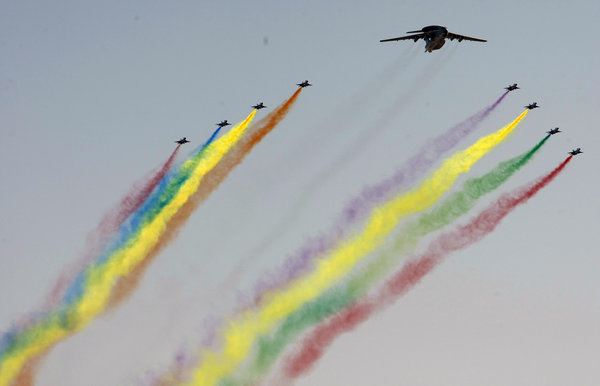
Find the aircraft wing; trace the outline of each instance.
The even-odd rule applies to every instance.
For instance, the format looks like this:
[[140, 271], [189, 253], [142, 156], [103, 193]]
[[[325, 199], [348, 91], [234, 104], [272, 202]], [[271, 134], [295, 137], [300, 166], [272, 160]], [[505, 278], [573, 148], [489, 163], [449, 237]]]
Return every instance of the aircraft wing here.
[[481, 42], [487, 42], [487, 40], [471, 37], [464, 35], [457, 34], [449, 32], [447, 35], [447, 38], [451, 40], [457, 39], [460, 43], [460, 41], [465, 40]]
[[403, 36], [403, 37], [392, 38], [388, 39], [380, 40], [380, 42], [396, 41], [405, 40], [413, 40], [416, 42], [417, 40], [425, 37], [425, 34], [423, 33], [419, 33], [419, 34]]

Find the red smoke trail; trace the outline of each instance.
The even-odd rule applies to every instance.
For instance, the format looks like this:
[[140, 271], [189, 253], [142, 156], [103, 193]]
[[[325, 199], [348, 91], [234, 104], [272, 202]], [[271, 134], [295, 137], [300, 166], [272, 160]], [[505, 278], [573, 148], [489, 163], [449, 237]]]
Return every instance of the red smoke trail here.
[[170, 169], [181, 144], [178, 144], [172, 154], [158, 172], [148, 181], [140, 187], [139, 184], [134, 185], [130, 191], [113, 210], [106, 215], [100, 223], [96, 232], [100, 238], [106, 237], [117, 231], [122, 223], [134, 212], [141, 206]]
[[284, 372], [286, 377], [290, 379], [297, 378], [311, 369], [337, 337], [344, 333], [352, 330], [376, 312], [381, 311], [415, 286], [421, 279], [441, 262], [450, 253], [466, 247], [478, 241], [494, 230], [504, 217], [519, 205], [524, 203], [541, 189], [551, 182], [563, 169], [573, 157], [569, 156], [554, 170], [534, 182], [503, 195], [496, 201], [465, 225], [459, 227], [455, 231], [443, 233], [432, 241], [425, 253], [405, 264], [402, 269], [386, 281], [378, 293], [367, 299], [356, 303], [328, 320], [315, 327], [312, 331], [300, 344], [299, 350], [291, 354], [284, 362]]
[[87, 244], [88, 244], [86, 253], [80, 261], [63, 273], [49, 295], [45, 304], [53, 308], [60, 300], [67, 284], [72, 282], [75, 273], [80, 271], [82, 267], [95, 257], [99, 248], [112, 234], [116, 233], [123, 222], [142, 205], [170, 169], [180, 148], [181, 144], [178, 144], [170, 156], [160, 169], [147, 181], [136, 183], [117, 205], [107, 213], [104, 216], [97, 227], [88, 238]]

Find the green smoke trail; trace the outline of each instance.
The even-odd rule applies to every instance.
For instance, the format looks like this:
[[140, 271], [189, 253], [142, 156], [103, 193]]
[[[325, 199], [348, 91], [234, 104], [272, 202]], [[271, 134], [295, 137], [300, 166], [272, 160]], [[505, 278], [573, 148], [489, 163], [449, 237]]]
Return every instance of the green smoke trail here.
[[467, 180], [460, 191], [455, 192], [435, 208], [404, 227], [394, 241], [392, 247], [381, 253], [369, 264], [360, 271], [355, 273], [343, 284], [333, 288], [287, 317], [273, 334], [263, 336], [259, 339], [249, 360], [236, 376], [223, 380], [220, 385], [246, 385], [254, 383], [268, 372], [286, 346], [296, 338], [302, 331], [351, 304], [381, 280], [404, 256], [415, 248], [420, 238], [449, 224], [469, 211], [482, 196], [496, 189], [518, 170], [531, 160], [538, 150], [543, 146], [550, 136], [549, 134], [531, 149], [523, 154], [502, 162], [494, 169], [481, 177]]

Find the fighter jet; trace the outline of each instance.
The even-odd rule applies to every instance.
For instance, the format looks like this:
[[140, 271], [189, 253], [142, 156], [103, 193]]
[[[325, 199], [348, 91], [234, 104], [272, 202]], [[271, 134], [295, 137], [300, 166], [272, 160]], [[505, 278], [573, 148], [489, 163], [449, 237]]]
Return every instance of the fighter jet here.
[[576, 148], [578, 149], [575, 149], [569, 152], [572, 156], [574, 156], [578, 154], [582, 153], [581, 148]]
[[228, 125], [232, 125], [226, 120], [225, 120], [221, 121], [222, 122], [215, 124], [218, 126], [222, 128], [223, 127]]
[[506, 90], [511, 91], [518, 89], [520, 88], [516, 85], [518, 84], [516, 83], [513, 84], [506, 87], [505, 88]]
[[555, 129], [552, 129], [546, 132], [547, 134], [552, 135], [556, 134], [560, 132], [561, 132], [557, 126]]
[[425, 52], [431, 52], [440, 49], [445, 43], [445, 39], [453, 40], [456, 39], [460, 42], [463, 40], [467, 40], [481, 42], [487, 42], [487, 40], [462, 35], [449, 32], [446, 27], [438, 25], [431, 25], [415, 31], [410, 31], [406, 32], [415, 34], [394, 38], [380, 40], [380, 42], [384, 42], [406, 40], [412, 40], [416, 42], [420, 39], [425, 40]]
[[174, 142], [179, 144], [182, 145], [186, 143], [191, 142], [187, 140], [186, 137], [184, 137], [181, 139]]
[[266, 106], [264, 106], [263, 102], [261, 102], [257, 104], [251, 107], [253, 107], [253, 108], [258, 110], [264, 108], [268, 107]]
[[525, 107], [530, 110], [541, 107], [537, 105], [537, 102], [534, 102], [528, 105], [524, 106]]
[[302, 88], [309, 86], [313, 86], [307, 81], [309, 80], [305, 80], [305, 81], [298, 84], [296, 85]]

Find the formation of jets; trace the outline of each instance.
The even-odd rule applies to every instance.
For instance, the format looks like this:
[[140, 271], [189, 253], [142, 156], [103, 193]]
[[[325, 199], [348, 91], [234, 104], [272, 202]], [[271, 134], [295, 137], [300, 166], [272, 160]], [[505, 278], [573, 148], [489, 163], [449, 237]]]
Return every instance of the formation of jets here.
[[534, 102], [528, 105], [524, 106], [525, 107], [530, 110], [541, 107], [537, 105], [537, 102]]
[[[215, 124], [221, 128], [226, 126], [231, 125], [228, 121], [229, 120], [224, 120]], [[266, 106], [265, 106], [263, 102], [261, 102], [257, 104], [252, 106], [252, 108], [259, 110], [268, 107]], [[186, 137], [184, 137], [174, 142], [178, 144], [181, 145], [190, 142]], [[313, 86], [307, 81], [309, 80], [306, 80], [296, 85], [302, 88], [309, 86]]]
[[[403, 36], [399, 37], [380, 40], [380, 42], [385, 42], [407, 40], [412, 40], [416, 42], [420, 39], [425, 40], [425, 52], [431, 52], [440, 49], [445, 44], [445, 40], [448, 39], [452, 41], [456, 39], [459, 42], [466, 40], [478, 42], [487, 42], [487, 40], [449, 32], [446, 27], [438, 25], [430, 25], [414, 31], [408, 31], [407, 33], [412, 35]], [[517, 83], [513, 83], [504, 88], [506, 90], [510, 92], [519, 89]], [[305, 81], [295, 84], [301, 88], [312, 86], [307, 79]], [[523, 106], [530, 110], [541, 107], [536, 102]], [[553, 135], [561, 132], [558, 127], [547, 131], [546, 134]], [[251, 107], [258, 110], [268, 107], [262, 102]], [[572, 156], [577, 155], [582, 153], [581, 148], [577, 148], [569, 152]], [[226, 119], [216, 124], [221, 128], [230, 125]], [[175, 142], [181, 145], [189, 142], [185, 136], [183, 138]]]
[[440, 49], [445, 43], [445, 39], [453, 40], [455, 39], [459, 41], [466, 40], [480, 42], [487, 42], [487, 40], [471, 37], [450, 32], [446, 27], [438, 25], [425, 26], [420, 30], [412, 31], [408, 31], [409, 34], [415, 34], [399, 37], [380, 40], [380, 42], [384, 42], [406, 40], [412, 40], [416, 42], [420, 39], [425, 40], [425, 52], [431, 52]]
[[[417, 31], [407, 32], [409, 33], [422, 32], [416, 35], [408, 36], [397, 38], [382, 40], [380, 41], [406, 40], [410, 38], [414, 39], [416, 41], [421, 38], [426, 39], [426, 50], [430, 52], [443, 46], [445, 37], [451, 40], [456, 39], [460, 41], [464, 40], [485, 41], [485, 40], [473, 38], [448, 32], [445, 27], [437, 26], [424, 27], [421, 31]], [[307, 79], [303, 82], [295, 84], [301, 88], [312, 86]], [[530, 110], [540, 107], [536, 101], [525, 106], [523, 106]], [[516, 82], [504, 88], [509, 91], [513, 91], [519, 88]], [[548, 130], [546, 134], [553, 135], [561, 132], [557, 126], [556, 128]], [[572, 156], [577, 155], [582, 153], [581, 148], [577, 148], [569, 152]], [[226, 119], [216, 124], [216, 125], [220, 127], [231, 125]], [[189, 142], [186, 137], [184, 137], [174, 142], [182, 145]], [[257, 104], [252, 106], [255, 109], [259, 110], [266, 107], [263, 102]], [[437, 45], [431, 45], [438, 41]], [[441, 45], [439, 42], [441, 38]]]
[[[561, 132], [559, 128], [557, 126], [556, 128], [548, 130], [546, 133], [550, 135], [550, 136]], [[525, 106], [523, 106], [530, 110], [541, 107], [537, 105], [537, 102], [534, 102]], [[504, 88], [507, 89], [505, 90], [512, 91], [519, 88], [516, 83], [515, 83]], [[582, 152], [580, 147], [569, 152], [569, 154], [573, 155], [581, 154]]]

